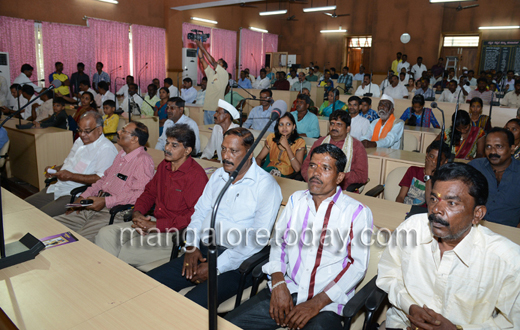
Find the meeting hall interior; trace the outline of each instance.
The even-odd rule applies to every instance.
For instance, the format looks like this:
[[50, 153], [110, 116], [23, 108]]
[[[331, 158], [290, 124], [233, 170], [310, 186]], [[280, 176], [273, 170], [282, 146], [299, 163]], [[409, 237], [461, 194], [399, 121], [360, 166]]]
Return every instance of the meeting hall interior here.
[[0, 2], [0, 329], [347, 329], [362, 330], [520, 329], [520, 45], [520, 1], [514, 0], [105, 0], [2, 1]]

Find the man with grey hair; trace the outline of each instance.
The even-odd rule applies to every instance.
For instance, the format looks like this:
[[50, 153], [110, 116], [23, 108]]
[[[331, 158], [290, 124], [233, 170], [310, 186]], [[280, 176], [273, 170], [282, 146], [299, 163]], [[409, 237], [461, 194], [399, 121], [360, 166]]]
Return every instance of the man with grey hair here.
[[[186, 124], [178, 124], [166, 130], [166, 142], [164, 150], [164, 160], [158, 165], [156, 173], [153, 178], [146, 186], [144, 191], [137, 200], [133, 209], [132, 222], [126, 222], [105, 227], [101, 229], [95, 239], [96, 244], [115, 256], [135, 267], [170, 257], [172, 250], [172, 235], [176, 235], [177, 243], [182, 235], [181, 232], [190, 224], [195, 205], [202, 194], [208, 180], [206, 172], [191, 156], [192, 152], [195, 147], [196, 136], [192, 129]], [[146, 216], [155, 204], [154, 217]]]
[[404, 129], [404, 121], [395, 118], [394, 113], [394, 101], [392, 97], [385, 94], [381, 97], [378, 107], [378, 114], [380, 118], [371, 122], [369, 131], [360, 139], [365, 148], [383, 148], [402, 149]]
[[[117, 132], [117, 143], [122, 149], [115, 158], [112, 165], [105, 171], [102, 177], [75, 200], [73, 205], [82, 205], [74, 208], [69, 208], [65, 214], [55, 217], [56, 220], [78, 233], [92, 242], [100, 229], [109, 224], [110, 214], [110, 209], [118, 205], [129, 204], [134, 204], [144, 190], [145, 186], [151, 179], [154, 173], [154, 161], [144, 148], [149, 136], [148, 129], [142, 122], [130, 122]], [[123, 222], [123, 215], [119, 212], [114, 219], [114, 223]], [[87, 131], [79, 131], [84, 135]]]
[[85, 184], [93, 184], [102, 177], [105, 170], [112, 165], [112, 163], [118, 152], [114, 145], [103, 134], [103, 117], [97, 112], [93, 111], [89, 111], [80, 118], [78, 125], [78, 130], [79, 138], [75, 141], [69, 154], [62, 165], [53, 165], [45, 167], [45, 174], [47, 178], [56, 177], [58, 182], [49, 186], [38, 193], [27, 198], [26, 201], [50, 216], [56, 216], [63, 213], [66, 205], [70, 200], [70, 191]]

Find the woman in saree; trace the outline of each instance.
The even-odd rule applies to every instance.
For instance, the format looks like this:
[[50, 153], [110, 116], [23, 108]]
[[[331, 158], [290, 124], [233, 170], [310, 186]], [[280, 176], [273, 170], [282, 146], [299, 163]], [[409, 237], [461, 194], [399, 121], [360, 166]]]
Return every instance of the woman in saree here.
[[166, 120], [168, 119], [166, 110], [167, 108], [167, 104], [169, 97], [169, 89], [165, 87], [161, 87], [159, 91], [159, 95], [160, 101], [155, 104], [154, 111], [154, 116], [158, 116], [159, 118], [159, 136], [161, 136], [163, 131], [163, 127]]
[[336, 92], [333, 90], [328, 92], [328, 100], [323, 103], [320, 107], [319, 111], [319, 115], [329, 117], [329, 116], [333, 111], [338, 110], [346, 110], [348, 109], [347, 105], [343, 102], [339, 100], [339, 94], [336, 89]]
[[476, 126], [482, 128], [487, 134], [492, 127], [490, 117], [482, 114], [483, 106], [483, 99], [476, 97], [472, 99], [471, 98], [469, 112], [471, 118], [471, 122], [472, 126]]

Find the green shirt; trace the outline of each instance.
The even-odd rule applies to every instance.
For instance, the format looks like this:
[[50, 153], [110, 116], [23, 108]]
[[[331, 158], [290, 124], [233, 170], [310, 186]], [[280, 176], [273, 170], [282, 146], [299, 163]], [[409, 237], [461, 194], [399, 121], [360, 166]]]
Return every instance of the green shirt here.
[[318, 76], [314, 75], [310, 76], [309, 74], [307, 77], [306, 75], [306, 80], [308, 81], [315, 82], [313, 81], [318, 81]]
[[[234, 91], [233, 92], [233, 101], [232, 105], [235, 107], [237, 107], [238, 103], [245, 98], [241, 96], [241, 95]], [[224, 100], [227, 102], [231, 104], [231, 92], [229, 92], [225, 95]]]

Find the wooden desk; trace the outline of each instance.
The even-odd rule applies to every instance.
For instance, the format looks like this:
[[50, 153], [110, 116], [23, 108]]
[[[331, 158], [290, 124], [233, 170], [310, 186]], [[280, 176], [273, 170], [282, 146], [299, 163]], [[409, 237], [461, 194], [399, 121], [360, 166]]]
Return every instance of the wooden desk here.
[[[159, 132], [159, 117], [155, 116], [132, 116], [132, 121], [140, 122], [146, 125], [148, 129], [149, 133], [149, 137], [146, 146], [154, 148], [156, 144], [160, 135]], [[124, 124], [128, 123], [128, 118], [120, 117]]]
[[189, 117], [194, 120], [197, 124], [199, 126], [205, 125], [204, 124], [204, 114], [203, 107], [199, 105], [185, 105], [185, 112], [184, 110], [185, 115]]
[[31, 205], [10, 192], [2, 188], [1, 192], [2, 196], [2, 210], [4, 216], [9, 214], [35, 208]]
[[[43, 173], [46, 166], [63, 164], [64, 159], [68, 156], [73, 144], [73, 136], [71, 131], [53, 127], [41, 129], [17, 129], [18, 119], [10, 119], [4, 126], [7, 131], [10, 141], [9, 158], [12, 176], [16, 177], [32, 185], [41, 190], [45, 187], [45, 177]], [[22, 123], [27, 123], [27, 121], [22, 121]]]
[[[294, 91], [280, 90], [272, 90], [273, 95], [272, 97], [275, 101], [280, 100], [285, 101], [289, 109], [290, 109], [294, 101], [297, 98], [298, 92]], [[238, 88], [234, 90], [239, 94], [245, 98], [252, 98], [247, 92], [252, 94], [259, 98], [261, 90], [259, 89], [249, 89], [246, 91], [242, 89]], [[248, 115], [253, 108], [260, 105], [259, 101], [247, 100], [242, 111]]]
[[[19, 329], [69, 329], [73, 328], [96, 329], [105, 329], [124, 328], [113, 324], [124, 323], [129, 328], [136, 328], [135, 324], [155, 325], [160, 329], [175, 324], [177, 328], [192, 329], [203, 329], [207, 323], [207, 311], [172, 290], [168, 289], [156, 281], [108, 253], [75, 233], [79, 241], [42, 251], [34, 260], [0, 270], [0, 306]], [[25, 209], [5, 214], [4, 219], [7, 243], [21, 238], [28, 230], [36, 237], [40, 238], [68, 231], [66, 227], [20, 199], [16, 203], [27, 204]], [[4, 202], [13, 202], [17, 197], [3, 190]], [[225, 329], [239, 329], [219, 318], [219, 324]], [[172, 313], [172, 306], [176, 306], [175, 313]]]

